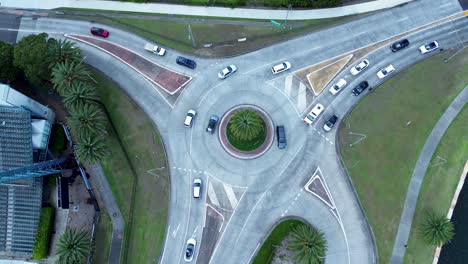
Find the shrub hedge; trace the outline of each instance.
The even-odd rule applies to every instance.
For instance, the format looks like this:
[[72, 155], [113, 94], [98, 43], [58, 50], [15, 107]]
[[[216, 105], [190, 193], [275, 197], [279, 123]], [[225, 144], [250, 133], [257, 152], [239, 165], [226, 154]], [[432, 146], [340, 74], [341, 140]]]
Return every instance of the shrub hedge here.
[[37, 260], [47, 257], [49, 250], [49, 246], [50, 236], [51, 236], [55, 210], [51, 207], [46, 207], [41, 209], [40, 218], [39, 222], [35, 241], [33, 250], [32, 259]]
[[[289, 3], [294, 8], [324, 8], [342, 6], [342, 0], [263, 0], [262, 2], [264, 6], [269, 7], [288, 7]], [[176, 4], [194, 5], [203, 6], [222, 6], [234, 8], [237, 7], [246, 6], [247, 0], [124, 0], [122, 1], [139, 2], [160, 2]]]

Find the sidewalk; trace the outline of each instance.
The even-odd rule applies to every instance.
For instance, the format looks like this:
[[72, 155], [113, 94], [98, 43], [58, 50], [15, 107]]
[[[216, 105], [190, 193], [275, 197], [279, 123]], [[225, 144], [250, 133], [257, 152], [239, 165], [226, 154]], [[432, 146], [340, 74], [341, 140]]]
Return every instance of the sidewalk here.
[[451, 123], [462, 109], [464, 105], [468, 102], [468, 85], [459, 94], [445, 111], [432, 130], [420, 154], [411, 178], [407, 194], [396, 237], [390, 262], [393, 264], [398, 264], [403, 263], [406, 248], [418, 200], [418, 198], [422, 183], [428, 167], [434, 153], [440, 141]]
[[273, 19], [282, 20], [287, 18], [289, 20], [298, 20], [315, 19], [337, 17], [350, 15], [374, 11], [393, 7], [402, 4], [413, 1], [414, 0], [379, 0], [347, 6], [333, 8], [309, 10], [293, 10], [289, 11], [285, 9], [228, 8], [220, 7], [214, 7], [194, 6], [151, 3], [142, 4], [116, 1], [86, 0], [87, 1], [73, 0], [0, 0], [1, 7], [25, 9], [52, 9], [61, 7], [78, 8], [119, 11], [168, 14], [179, 15], [204, 16], [215, 17], [243, 18], [256, 19]]

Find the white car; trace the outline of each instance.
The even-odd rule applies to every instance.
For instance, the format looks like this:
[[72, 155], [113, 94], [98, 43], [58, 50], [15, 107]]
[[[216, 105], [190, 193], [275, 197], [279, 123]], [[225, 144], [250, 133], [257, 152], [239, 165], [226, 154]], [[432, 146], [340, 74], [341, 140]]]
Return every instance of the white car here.
[[346, 86], [347, 83], [345, 79], [341, 78], [342, 79], [339, 79], [337, 83], [334, 84], [329, 90], [329, 91], [332, 95], [336, 95], [344, 86]]
[[286, 62], [288, 61], [276, 65], [271, 68], [273, 74], [277, 74], [287, 70], [291, 68], [291, 66], [290, 62]]
[[185, 127], [190, 127], [188, 128], [192, 127], [193, 121], [196, 115], [196, 111], [191, 109], [191, 110], [188, 111], [184, 122]]
[[421, 46], [422, 47], [419, 47], [420, 52], [423, 54], [433, 51], [439, 48], [439, 46], [438, 42], [434, 41], [433, 41], [429, 43]]
[[151, 52], [160, 56], [164, 56], [166, 51], [165, 49], [156, 45], [155, 45], [148, 43], [147, 42], [144, 47], [146, 50]]
[[369, 61], [366, 59], [365, 59], [353, 67], [350, 71], [351, 74], [354, 75], [358, 75], [360, 73], [369, 66]]
[[202, 182], [201, 179], [194, 179], [193, 186], [193, 197], [196, 198], [200, 198]]
[[193, 258], [195, 252], [196, 240], [193, 238], [191, 238], [187, 240], [186, 250], [184, 256], [184, 258], [186, 262], [190, 262]]
[[316, 104], [306, 117], [305, 116], [304, 120], [308, 125], [312, 125], [313, 121], [323, 112], [324, 108], [325, 107], [321, 104], [320, 103]]
[[220, 71], [218, 74], [218, 76], [220, 79], [224, 79], [232, 74], [237, 71], [237, 67], [234, 65], [230, 65]]
[[396, 69], [392, 66], [394, 65], [389, 64], [391, 65], [389, 65], [383, 69], [382, 69], [378, 72], [377, 73], [378, 78], [382, 79], [386, 77], [394, 71]]

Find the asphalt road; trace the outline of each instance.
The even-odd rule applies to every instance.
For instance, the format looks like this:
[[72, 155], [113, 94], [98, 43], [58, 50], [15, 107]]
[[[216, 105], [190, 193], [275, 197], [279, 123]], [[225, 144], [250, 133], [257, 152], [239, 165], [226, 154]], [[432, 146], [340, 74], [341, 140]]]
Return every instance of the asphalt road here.
[[[21, 22], [21, 17], [15, 15], [9, 14], [0, 14], [0, 27], [2, 30], [0, 30], [0, 40], [7, 43], [12, 44], [16, 43], [17, 35], [17, 31], [15, 31], [19, 28], [20, 20]], [[13, 29], [11, 30], [3, 30], [4, 29]]]
[[[340, 163], [336, 148], [336, 128], [326, 135], [321, 128], [326, 118], [334, 113], [343, 118], [369, 91], [358, 97], [350, 95], [352, 87], [365, 79], [375, 88], [382, 82], [376, 75], [377, 71], [389, 64], [393, 64], [397, 72], [427, 57], [420, 54], [416, 48], [429, 41], [437, 40], [443, 48], [456, 48], [468, 40], [468, 21], [465, 17], [407, 37], [411, 43], [410, 48], [394, 53], [385, 47], [368, 55], [370, 67], [356, 77], [350, 75], [347, 68], [335, 78], [346, 78], [348, 86], [335, 97], [326, 92], [316, 97], [304, 95], [305, 91], [299, 87], [297, 97], [288, 96], [291, 86], [285, 87], [291, 72], [274, 77], [269, 69], [273, 64], [286, 60], [290, 61], [296, 70], [362, 47], [378, 42], [461, 11], [458, 1], [451, 0], [437, 1], [417, 1], [348, 23], [231, 59], [197, 59], [198, 69], [191, 70], [175, 64], [176, 51], [168, 50], [166, 57], [158, 57], [143, 50], [145, 40], [122, 30], [106, 27], [112, 32], [108, 40], [120, 44], [169, 68], [194, 76], [194, 80], [175, 101], [167, 101], [140, 75], [111, 56], [93, 48], [78, 44], [86, 56], [85, 62], [113, 78], [148, 115], [158, 127], [167, 150], [171, 169], [171, 195], [168, 228], [161, 263], [184, 263], [183, 254], [187, 238], [194, 237], [198, 242], [197, 248], [203, 243], [201, 236], [205, 223], [206, 203], [218, 206], [224, 218], [218, 241], [213, 250], [210, 263], [248, 263], [275, 223], [287, 217], [300, 217], [324, 231], [329, 247], [326, 259], [327, 263], [377, 263], [377, 258], [372, 235], [353, 189]], [[244, 103], [255, 104], [268, 112], [275, 125], [285, 125], [288, 139], [288, 149], [280, 150], [273, 146], [262, 156], [253, 160], [239, 160], [226, 153], [219, 144], [216, 136], [204, 132], [209, 116], [215, 114], [220, 116], [233, 106]], [[18, 39], [27, 34], [45, 31], [55, 37], [63, 37], [64, 33], [87, 34], [91, 23], [41, 18], [36, 20], [22, 18]], [[302, 189], [318, 167], [334, 203], [333, 209]], [[311, 128], [302, 123], [303, 113], [318, 101], [327, 108]], [[237, 64], [239, 71], [222, 82], [216, 76], [217, 72], [228, 64]], [[204, 184], [202, 199], [192, 199], [191, 186], [194, 178], [201, 178]], [[184, 128], [182, 123], [188, 109], [197, 109], [198, 115], [192, 129]], [[198, 249], [192, 263], [197, 260]]]

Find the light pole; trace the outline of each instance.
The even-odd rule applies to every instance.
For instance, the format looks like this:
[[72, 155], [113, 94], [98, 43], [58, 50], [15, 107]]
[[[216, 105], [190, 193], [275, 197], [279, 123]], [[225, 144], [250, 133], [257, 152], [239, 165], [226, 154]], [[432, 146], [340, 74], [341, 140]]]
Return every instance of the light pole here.
[[287, 11], [284, 25], [285, 25], [286, 28], [288, 16], [289, 12], [292, 8], [292, 5], [290, 4], [288, 4], [288, 8]]

